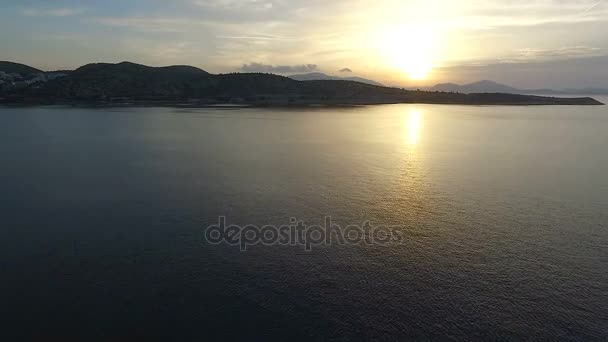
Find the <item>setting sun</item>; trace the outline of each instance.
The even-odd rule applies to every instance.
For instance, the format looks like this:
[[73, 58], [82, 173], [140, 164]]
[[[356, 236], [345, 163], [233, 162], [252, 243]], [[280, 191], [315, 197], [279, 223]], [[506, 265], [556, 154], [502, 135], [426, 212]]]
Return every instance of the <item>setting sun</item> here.
[[384, 58], [390, 66], [406, 74], [410, 79], [415, 80], [425, 79], [432, 72], [435, 55], [437, 35], [434, 29], [428, 25], [420, 24], [412, 24], [410, 25], [396, 25], [387, 27], [379, 33], [380, 39], [378, 39], [379, 49]]

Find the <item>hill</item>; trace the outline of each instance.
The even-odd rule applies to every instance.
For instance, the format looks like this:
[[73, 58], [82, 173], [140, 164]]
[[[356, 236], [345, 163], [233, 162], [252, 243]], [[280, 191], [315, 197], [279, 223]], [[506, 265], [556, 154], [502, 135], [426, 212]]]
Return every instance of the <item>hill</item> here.
[[312, 73], [302, 74], [298, 74], [287, 76], [290, 78], [300, 81], [326, 80], [340, 80], [351, 81], [369, 84], [379, 86], [384, 86], [381, 83], [371, 80], [359, 77], [339, 77], [327, 75], [323, 73], [317, 72]]
[[338, 105], [405, 103], [482, 104], [601, 104], [590, 98], [568, 99], [520, 95], [500, 94], [467, 94], [443, 92], [415, 91], [374, 85], [348, 80], [313, 80], [304, 82], [273, 74], [253, 73], [211, 74], [203, 70], [189, 66], [153, 67], [127, 62], [117, 64], [103, 63], [88, 64], [58, 78], [48, 78], [20, 86], [5, 84], [0, 91], [0, 97], [4, 103], [70, 103], [97, 104], [123, 102], [149, 104], [178, 104], [203, 105], [223, 103], [234, 103], [256, 105], [304, 105], [315, 104]]
[[0, 61], [0, 71], [7, 73], [17, 73], [23, 76], [28, 76], [33, 74], [42, 73], [43, 71], [26, 65], [12, 62], [4, 61]]
[[65, 78], [49, 84], [48, 91], [55, 96], [73, 98], [135, 97], [142, 97], [177, 96], [188, 95], [188, 85], [200, 82], [211, 75], [203, 70], [189, 66], [150, 67], [129, 62], [123, 62], [118, 64], [102, 63], [88, 64], [77, 69], [70, 73]]
[[152, 67], [130, 62], [122, 62], [117, 64], [107, 63], [94, 63], [85, 65], [73, 71], [74, 76], [90, 74], [92, 73], [99, 74], [105, 74], [117, 76], [123, 74], [131, 76], [137, 75], [156, 76], [190, 75], [206, 75], [210, 74], [201, 69], [191, 66], [179, 65], [163, 67]]

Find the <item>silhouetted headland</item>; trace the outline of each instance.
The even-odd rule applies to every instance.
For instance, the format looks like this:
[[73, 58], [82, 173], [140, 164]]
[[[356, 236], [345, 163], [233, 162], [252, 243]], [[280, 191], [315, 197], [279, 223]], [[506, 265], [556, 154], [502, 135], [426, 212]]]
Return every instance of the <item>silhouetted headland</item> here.
[[222, 104], [266, 106], [333, 105], [353, 105], [411, 103], [479, 105], [601, 105], [602, 103], [590, 97], [572, 98], [562, 98], [502, 93], [479, 93], [465, 94], [453, 92], [425, 91], [416, 91], [372, 85], [354, 81], [338, 80], [299, 81], [274, 74], [252, 73], [211, 74], [196, 67], [184, 66], [152, 67], [126, 62], [116, 64], [100, 63], [85, 65], [73, 71], [44, 72], [22, 64], [0, 61], [0, 103], [9, 104], [139, 104], [204, 106]]

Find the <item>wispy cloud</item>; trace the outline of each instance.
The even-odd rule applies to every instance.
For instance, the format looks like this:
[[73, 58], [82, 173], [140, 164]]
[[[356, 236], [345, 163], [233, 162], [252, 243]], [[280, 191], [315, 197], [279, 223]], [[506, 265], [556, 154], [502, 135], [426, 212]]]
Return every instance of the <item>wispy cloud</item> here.
[[293, 65], [292, 66], [288, 65], [271, 65], [259, 63], [251, 63], [249, 64], [244, 64], [240, 70], [244, 72], [259, 72], [276, 73], [283, 74], [297, 72], [312, 72], [318, 70], [318, 66], [315, 64]]
[[26, 16], [51, 17], [65, 17], [78, 15], [86, 12], [86, 8], [69, 8], [27, 8], [22, 10], [22, 14]]
[[54, 33], [36, 33], [35, 35], [31, 35], [29, 39], [38, 40], [46, 40], [65, 41], [69, 41], [90, 40], [90, 36], [80, 33], [64, 33], [60, 34]]
[[196, 0], [192, 2], [195, 3], [194, 4], [204, 8], [236, 9], [237, 10], [243, 9], [256, 10], [268, 10], [273, 9], [274, 5], [272, 1], [252, 0]]
[[570, 46], [566, 47], [563, 47], [551, 49], [529, 48], [519, 49], [515, 59], [520, 60], [550, 59], [557, 59], [579, 57], [584, 57], [599, 56], [606, 53], [605, 49], [596, 47], [582, 46]]
[[604, 2], [604, 0], [600, 0], [598, 1], [586, 9], [584, 12], [589, 12], [596, 8]]
[[147, 17], [99, 17], [92, 20], [105, 26], [130, 29], [142, 32], [158, 33], [167, 32], [171, 32], [175, 33], [180, 32], [191, 32], [195, 30], [200, 29], [205, 25], [212, 24], [208, 22], [176, 17], [177, 18]]
[[217, 38], [222, 39], [233, 39], [238, 40], [242, 39], [245, 40], [288, 40], [293, 38], [291, 38], [278, 36], [266, 35], [244, 35], [240, 36], [236, 35], [234, 36], [217, 36]]
[[579, 46], [566, 46], [555, 48], [538, 48], [532, 47], [517, 49], [510, 54], [496, 58], [456, 61], [448, 65], [442, 66], [445, 70], [453, 67], [464, 68], [470, 68], [483, 67], [491, 65], [514, 64], [537, 63], [547, 63], [566, 60], [572, 60], [599, 57], [608, 57], [608, 49], [599, 47]]

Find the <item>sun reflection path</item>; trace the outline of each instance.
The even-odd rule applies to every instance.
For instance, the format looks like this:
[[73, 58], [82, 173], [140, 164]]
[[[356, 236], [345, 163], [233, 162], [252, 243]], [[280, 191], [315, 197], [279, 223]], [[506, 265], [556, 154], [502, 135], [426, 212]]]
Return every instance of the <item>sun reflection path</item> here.
[[415, 109], [410, 109], [408, 113], [404, 122], [404, 138], [407, 145], [412, 146], [416, 146], [419, 142], [421, 136], [422, 126], [422, 116], [420, 111], [414, 108]]

